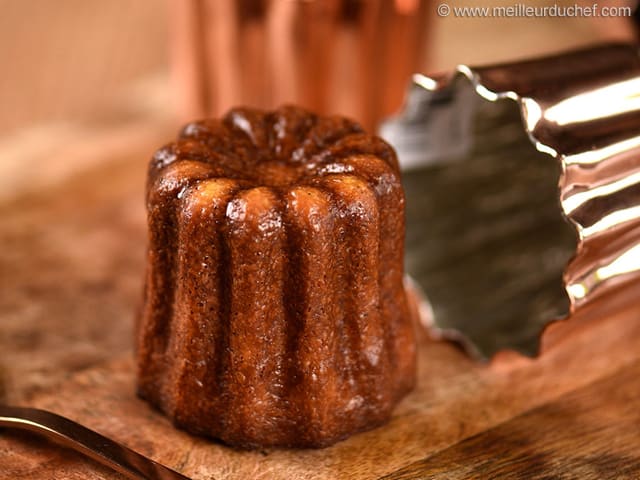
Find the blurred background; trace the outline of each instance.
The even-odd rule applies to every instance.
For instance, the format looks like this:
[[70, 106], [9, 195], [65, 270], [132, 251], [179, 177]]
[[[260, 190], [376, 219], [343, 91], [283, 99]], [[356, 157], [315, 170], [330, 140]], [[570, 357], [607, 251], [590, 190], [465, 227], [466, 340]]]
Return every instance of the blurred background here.
[[[340, 90], [365, 88], [364, 79], [351, 80], [348, 64], [356, 58], [348, 49], [363, 53], [363, 46], [352, 47], [346, 31], [358, 29], [368, 48], [366, 62], [378, 62], [378, 72], [365, 72], [369, 82], [375, 82], [380, 71], [399, 70], [395, 78], [388, 80], [395, 93], [383, 108], [385, 114], [397, 108], [411, 68], [427, 73], [447, 70], [459, 63], [480, 64], [521, 58], [595, 43], [606, 39], [629, 40], [634, 36], [627, 18], [470, 18], [440, 17], [435, 13], [440, 0], [342, 0], [170, 0], [88, 0], [0, 0], [0, 65], [0, 132], [3, 139], [24, 129], [69, 122], [116, 122], [142, 115], [182, 119], [226, 107], [235, 100], [255, 100], [257, 96], [229, 94], [229, 82], [244, 82], [243, 89], [255, 89], [256, 83], [278, 82], [256, 103], [270, 103], [263, 98], [270, 93], [275, 103], [300, 94], [286, 81], [305, 69], [314, 78], [331, 68], [330, 62], [338, 63], [336, 75], [343, 75]], [[501, 0], [450, 0], [451, 6], [487, 6], [512, 4]], [[283, 59], [289, 49], [304, 49], [311, 62]], [[574, 0], [537, 0], [530, 5], [574, 5]], [[350, 101], [343, 95], [327, 107], [336, 110]], [[273, 30], [285, 38], [284, 42], [273, 38]], [[305, 92], [310, 103], [314, 103], [313, 93]], [[323, 78], [325, 82], [336, 82], [335, 78]], [[201, 84], [208, 80], [210, 92]], [[226, 61], [226, 72], [219, 69]]]

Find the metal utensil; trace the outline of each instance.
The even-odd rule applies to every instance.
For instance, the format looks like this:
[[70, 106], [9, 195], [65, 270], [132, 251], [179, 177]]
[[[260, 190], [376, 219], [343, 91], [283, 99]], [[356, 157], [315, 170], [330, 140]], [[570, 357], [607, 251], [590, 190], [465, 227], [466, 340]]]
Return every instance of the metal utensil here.
[[64, 417], [47, 411], [31, 408], [0, 406], [0, 426], [31, 431], [42, 435], [58, 444], [71, 448], [100, 463], [132, 479], [139, 480], [189, 480], [188, 478], [175, 471], [139, 454], [119, 443]]

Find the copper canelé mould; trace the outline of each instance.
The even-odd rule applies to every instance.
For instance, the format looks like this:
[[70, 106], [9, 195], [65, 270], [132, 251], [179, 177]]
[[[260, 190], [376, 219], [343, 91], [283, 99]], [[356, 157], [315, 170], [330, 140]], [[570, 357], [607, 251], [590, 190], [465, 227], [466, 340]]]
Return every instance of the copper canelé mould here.
[[461, 339], [470, 350], [485, 359], [501, 349], [514, 349], [532, 355], [538, 351], [540, 334], [549, 321], [565, 318], [588, 304], [622, 287], [635, 289], [640, 302], [640, 90], [640, 62], [636, 46], [614, 44], [518, 63], [478, 68], [459, 66], [453, 74], [434, 77], [415, 75], [403, 113], [382, 125], [381, 132], [397, 149], [404, 167], [408, 200], [407, 267], [428, 300], [430, 325], [443, 335]]

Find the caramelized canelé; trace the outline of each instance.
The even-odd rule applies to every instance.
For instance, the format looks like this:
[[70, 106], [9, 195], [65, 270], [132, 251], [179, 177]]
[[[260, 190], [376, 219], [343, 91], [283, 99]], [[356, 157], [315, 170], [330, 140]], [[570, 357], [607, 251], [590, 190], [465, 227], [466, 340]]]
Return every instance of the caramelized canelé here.
[[403, 281], [404, 197], [395, 152], [382, 139], [365, 134], [359, 125], [342, 117], [321, 117], [295, 107], [285, 107], [272, 112], [235, 108], [220, 120], [206, 120], [186, 125], [178, 139], [158, 151], [150, 163], [147, 188], [149, 243], [144, 305], [137, 329], [138, 393], [165, 413], [182, 429], [220, 439], [227, 444], [244, 447], [269, 446], [317, 447], [329, 445], [351, 434], [379, 425], [388, 419], [395, 404], [413, 387], [415, 374], [415, 342]]

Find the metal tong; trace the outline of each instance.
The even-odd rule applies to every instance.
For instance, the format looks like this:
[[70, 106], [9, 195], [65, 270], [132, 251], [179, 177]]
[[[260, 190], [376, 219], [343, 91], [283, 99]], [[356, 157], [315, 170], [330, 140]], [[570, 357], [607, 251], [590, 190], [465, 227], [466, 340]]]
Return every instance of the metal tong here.
[[41, 409], [6, 406], [0, 405], [0, 426], [21, 429], [38, 433], [58, 444], [72, 449], [134, 480], [189, 480], [187, 477], [140, 454], [119, 443], [62, 416]]

